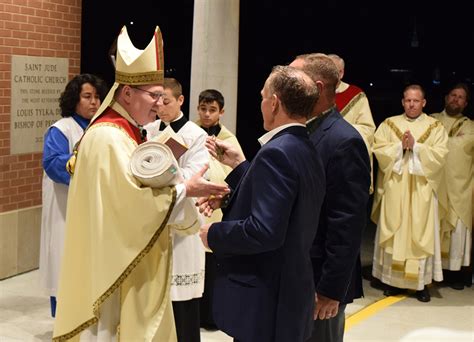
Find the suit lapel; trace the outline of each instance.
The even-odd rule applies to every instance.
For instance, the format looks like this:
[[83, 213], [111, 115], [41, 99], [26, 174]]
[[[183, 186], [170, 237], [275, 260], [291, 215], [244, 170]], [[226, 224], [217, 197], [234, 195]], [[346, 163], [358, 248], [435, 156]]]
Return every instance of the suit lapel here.
[[327, 133], [327, 132], [331, 127], [337, 120], [342, 119], [342, 117], [338, 111], [334, 110], [332, 110], [317, 129], [310, 135], [310, 137], [315, 147], [316, 146], [317, 146], [321, 140]]
[[[261, 147], [261, 148], [255, 157], [256, 159], [261, 149], [265, 148], [266, 145], [271, 143], [274, 140], [280, 136], [286, 134], [292, 134], [305, 137], [309, 137], [305, 127], [301, 126], [291, 126], [285, 129], [284, 129], [273, 136], [268, 143]], [[249, 163], [249, 165], [242, 175], [235, 188], [232, 192], [230, 197], [228, 206], [230, 206], [241, 184], [249, 170], [252, 166], [252, 163]]]
[[251, 166], [250, 162], [247, 168], [242, 175], [239, 180], [235, 188], [231, 193], [230, 198], [228, 203], [228, 207], [231, 206], [232, 203], [235, 197], [235, 195], [240, 187], [241, 184]]

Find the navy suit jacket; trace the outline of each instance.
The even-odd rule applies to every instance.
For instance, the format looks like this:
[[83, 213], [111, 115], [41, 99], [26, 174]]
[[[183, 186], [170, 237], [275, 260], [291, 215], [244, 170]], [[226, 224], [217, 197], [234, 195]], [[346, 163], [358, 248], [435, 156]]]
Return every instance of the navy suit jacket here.
[[310, 138], [323, 162], [326, 178], [326, 194], [320, 216], [318, 229], [311, 253], [316, 291], [325, 296], [339, 301], [343, 304], [352, 302], [354, 298], [363, 297], [360, 256], [360, 249], [363, 230], [366, 226], [370, 181], [370, 162], [366, 146], [361, 136], [354, 127], [344, 120], [338, 111], [334, 108], [323, 120], [321, 124], [314, 130], [314, 123], [308, 123]]
[[245, 162], [241, 164], [228, 175], [226, 181], [233, 190], [228, 207], [224, 211], [223, 221], [211, 225], [208, 235], [208, 242], [217, 259], [217, 273], [214, 285], [213, 312], [216, 324], [220, 329], [242, 342], [272, 342], [279, 341], [292, 342], [305, 341], [311, 335], [314, 300], [314, 286], [310, 253], [310, 249], [315, 236], [320, 209], [324, 195], [325, 184], [323, 167], [309, 139], [306, 127], [292, 126], [279, 132], [261, 148], [251, 163]]

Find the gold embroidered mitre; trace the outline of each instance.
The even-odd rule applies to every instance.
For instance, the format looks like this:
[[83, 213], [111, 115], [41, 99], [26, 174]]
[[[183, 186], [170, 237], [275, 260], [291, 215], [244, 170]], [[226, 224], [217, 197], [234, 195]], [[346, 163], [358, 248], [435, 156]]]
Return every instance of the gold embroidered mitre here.
[[126, 26], [124, 26], [121, 31], [117, 39], [116, 63], [115, 82], [91, 122], [92, 123], [113, 101], [116, 90], [120, 84], [127, 85], [163, 84], [164, 76], [164, 66], [163, 43], [161, 32], [158, 26], [156, 26], [153, 37], [147, 47], [143, 50], [137, 49], [131, 41], [127, 31]]
[[163, 42], [161, 32], [158, 26], [155, 29], [153, 38], [144, 50], [137, 49], [130, 40], [126, 27], [124, 25], [117, 39], [117, 47], [116, 66], [115, 81], [116, 83], [132, 85], [159, 84], [163, 84], [164, 72]]

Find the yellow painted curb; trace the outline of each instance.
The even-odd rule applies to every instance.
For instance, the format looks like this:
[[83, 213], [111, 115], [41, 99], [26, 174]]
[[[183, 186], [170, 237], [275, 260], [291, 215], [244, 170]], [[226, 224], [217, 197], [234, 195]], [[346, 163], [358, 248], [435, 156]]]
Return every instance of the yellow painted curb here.
[[350, 316], [346, 319], [345, 324], [345, 330], [346, 332], [350, 329], [355, 325], [368, 318], [374, 315], [385, 308], [390, 306], [408, 297], [404, 295], [398, 295], [394, 296], [387, 297], [372, 304], [364, 308]]

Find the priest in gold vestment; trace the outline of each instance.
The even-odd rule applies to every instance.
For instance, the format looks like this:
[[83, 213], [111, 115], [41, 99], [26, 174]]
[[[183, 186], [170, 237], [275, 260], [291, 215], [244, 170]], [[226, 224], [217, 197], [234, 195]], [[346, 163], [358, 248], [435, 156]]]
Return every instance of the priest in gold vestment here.
[[163, 52], [160, 29], [156, 27], [153, 38], [144, 51], [134, 47], [124, 26], [117, 40], [117, 51], [115, 83], [85, 132], [75, 149], [75, 156], [68, 162], [69, 171], [73, 173], [68, 198], [64, 254], [62, 261], [58, 294], [58, 306], [53, 335], [53, 341], [177, 341], [171, 303], [169, 296], [171, 271], [171, 249], [170, 230], [175, 229], [183, 234], [196, 232], [199, 227], [198, 215], [192, 197], [222, 194], [227, 187], [208, 182], [201, 177], [206, 167], [198, 175], [179, 184], [158, 189], [142, 186], [132, 173], [130, 167], [131, 156], [136, 147], [147, 138], [142, 126], [155, 119], [158, 108], [163, 104]]
[[[448, 134], [448, 153], [445, 171], [445, 185], [448, 196], [448, 209], [446, 217], [441, 221], [441, 252], [443, 269], [451, 271], [461, 271], [461, 268], [470, 265], [472, 242], [472, 190], [474, 186], [473, 176], [474, 142], [474, 122], [462, 114], [467, 105], [470, 92], [468, 86], [462, 82], [455, 85], [445, 97], [445, 109], [440, 113], [431, 115], [442, 123]], [[451, 272], [450, 286], [461, 291], [464, 287], [463, 272]]]
[[339, 75], [339, 79], [336, 90], [336, 106], [342, 117], [356, 129], [362, 137], [367, 148], [369, 156], [371, 169], [371, 183], [369, 193], [373, 194], [373, 164], [372, 147], [374, 139], [374, 134], [376, 127], [372, 115], [368, 99], [364, 91], [356, 85], [347, 83], [342, 80], [345, 72], [345, 62], [341, 56], [334, 54], [330, 54], [328, 55], [338, 68]]
[[426, 286], [434, 280], [441, 281], [442, 277], [439, 232], [439, 218], [446, 208], [446, 199], [442, 185], [444, 168], [447, 152], [447, 135], [441, 123], [422, 112], [426, 102], [423, 89], [417, 85], [410, 85], [404, 91], [402, 104], [406, 113], [388, 118], [377, 128], [373, 150], [379, 165], [377, 184], [372, 212], [372, 220], [377, 224], [372, 275], [386, 284], [385, 295], [393, 295], [401, 293], [408, 289], [416, 290], [416, 298], [424, 303], [430, 300], [430, 295]]

